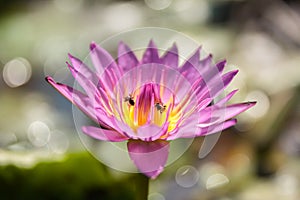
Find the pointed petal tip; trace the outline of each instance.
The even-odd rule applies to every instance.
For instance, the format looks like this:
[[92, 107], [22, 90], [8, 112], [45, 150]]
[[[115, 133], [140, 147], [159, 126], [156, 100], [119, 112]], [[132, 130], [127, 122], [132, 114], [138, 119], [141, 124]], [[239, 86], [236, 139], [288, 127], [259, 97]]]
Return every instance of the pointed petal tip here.
[[233, 75], [235, 75], [240, 71], [237, 69], [232, 71]]
[[172, 48], [177, 48], [177, 43], [175, 42], [172, 43]]
[[177, 55], [178, 55], [178, 49], [176, 41], [175, 43], [174, 41], [172, 45], [169, 49], [169, 51]]
[[153, 39], [154, 38], [150, 39], [149, 43], [148, 44], [148, 48], [156, 48], [156, 45]]
[[230, 81], [228, 83], [238, 74], [239, 70], [237, 69], [230, 71], [223, 75], [223, 76], [225, 79], [229, 79]]
[[51, 85], [55, 88], [58, 86], [62, 86], [63, 84], [59, 82], [56, 82], [51, 76], [47, 76], [46, 78], [45, 76], [45, 80]]
[[197, 47], [194, 54], [196, 54], [196, 53], [200, 55], [201, 47], [200, 45], [199, 47]]
[[255, 106], [257, 102], [255, 101], [250, 101], [245, 103], [249, 106], [249, 108], [254, 106], [254, 104]]
[[125, 42], [121, 40], [122, 41], [119, 41], [118, 45], [121, 46], [128, 46]]
[[71, 53], [68, 53], [68, 56], [70, 60], [74, 58], [73, 54], [72, 56]]
[[209, 53], [203, 60], [204, 61], [208, 62], [206, 63], [211, 63], [213, 59], [213, 54]]
[[226, 95], [229, 96], [230, 96], [230, 98], [236, 94], [239, 90], [240, 89], [235, 89], [233, 90]]
[[72, 64], [75, 62], [73, 61], [79, 61], [79, 59], [74, 56], [70, 53], [68, 53], [68, 55], [69, 59]]
[[216, 65], [215, 65], [219, 71], [219, 72], [223, 72], [224, 68], [225, 68], [227, 61], [228, 60], [224, 59], [216, 63]]
[[125, 48], [123, 47], [127, 46], [123, 41], [119, 41], [118, 45], [119, 49], [121, 48]]
[[53, 78], [50, 76], [46, 76], [45, 79], [48, 83], [54, 83], [55, 82]]
[[68, 61], [64, 62], [66, 63], [68, 67], [71, 66], [72, 66]]
[[96, 42], [92, 41], [90, 44], [90, 50], [93, 51], [97, 46]]
[[122, 54], [126, 54], [130, 52], [132, 50], [130, 48], [125, 42], [121, 41], [118, 43], [118, 50], [121, 55], [118, 56], [121, 56]]
[[224, 65], [228, 62], [227, 61], [226, 59], [224, 59], [220, 60], [217, 64], [218, 65], [219, 64], [220, 65]]

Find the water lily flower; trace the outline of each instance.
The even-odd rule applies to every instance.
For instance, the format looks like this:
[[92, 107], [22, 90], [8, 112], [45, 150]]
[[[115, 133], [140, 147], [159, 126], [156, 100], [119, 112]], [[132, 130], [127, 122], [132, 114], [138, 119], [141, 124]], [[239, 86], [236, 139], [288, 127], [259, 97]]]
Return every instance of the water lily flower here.
[[239, 71], [235, 70], [223, 73], [226, 61], [224, 60], [216, 64], [212, 63], [212, 54], [200, 59], [200, 47], [180, 65], [179, 60], [184, 58], [179, 56], [176, 43], [161, 55], [155, 44], [151, 39], [141, 59], [137, 58], [134, 52], [123, 42], [119, 43], [117, 60], [113, 58], [109, 53], [94, 42], [90, 46], [90, 54], [95, 70], [91, 69], [78, 59], [69, 54], [70, 61], [67, 65], [75, 79], [82, 89], [75, 89], [67, 85], [55, 82], [52, 77], [46, 77], [47, 81], [56, 89], [90, 118], [100, 126], [82, 126], [82, 132], [98, 140], [114, 142], [127, 141], [128, 153], [138, 170], [150, 178], [155, 178], [162, 172], [167, 161], [171, 141], [180, 138], [192, 138], [216, 133], [235, 125], [237, 121], [233, 117], [253, 106], [256, 102], [249, 102], [227, 105], [228, 100], [238, 91], [234, 90], [220, 100], [216, 100]]

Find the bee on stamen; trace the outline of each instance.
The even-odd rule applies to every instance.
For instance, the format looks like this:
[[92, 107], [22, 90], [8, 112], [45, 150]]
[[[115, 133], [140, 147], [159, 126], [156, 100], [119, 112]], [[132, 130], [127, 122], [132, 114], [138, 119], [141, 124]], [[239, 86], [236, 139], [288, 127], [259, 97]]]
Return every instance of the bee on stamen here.
[[161, 114], [162, 113], [166, 110], [166, 105], [164, 105], [161, 103], [156, 103], [155, 106], [158, 112], [159, 110]]
[[128, 95], [128, 96], [124, 98], [124, 102], [128, 102], [132, 107], [133, 105], [134, 107], [135, 103], [131, 94]]

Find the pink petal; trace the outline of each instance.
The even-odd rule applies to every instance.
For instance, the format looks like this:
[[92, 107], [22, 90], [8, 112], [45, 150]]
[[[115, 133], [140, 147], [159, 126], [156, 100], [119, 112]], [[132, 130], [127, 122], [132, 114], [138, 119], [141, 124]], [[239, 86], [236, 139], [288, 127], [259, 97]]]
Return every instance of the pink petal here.
[[[99, 80], [99, 79], [93, 71], [80, 60], [79, 59], [75, 57], [70, 54], [68, 54], [70, 60], [72, 65], [73, 66], [75, 70], [84, 75], [85, 78], [90, 80], [96, 85], [98, 84]], [[74, 77], [74, 74], [73, 75]]]
[[205, 86], [200, 88], [199, 89], [196, 93], [197, 97], [201, 99], [210, 98], [214, 98], [219, 95], [223, 90], [224, 92], [224, 88], [226, 88], [233, 79], [238, 72], [238, 70], [233, 70], [221, 76], [223, 77], [217, 76], [216, 76], [208, 82], [207, 82]]
[[127, 140], [128, 138], [120, 134], [114, 130], [108, 130], [91, 126], [84, 126], [83, 128], [82, 126], [82, 131], [89, 136], [90, 136], [98, 140], [106, 141], [119, 142]]
[[224, 85], [225, 88], [228, 84], [229, 86], [229, 84], [236, 75], [237, 75], [238, 71], [239, 70], [235, 70], [231, 71], [223, 75], [222, 77]]
[[216, 124], [215, 125], [200, 129], [200, 130], [196, 135], [196, 137], [201, 136], [208, 135], [219, 132], [233, 126], [237, 123], [237, 120], [236, 119], [233, 119], [226, 121], [222, 123]]
[[127, 137], [133, 139], [138, 139], [137, 134], [125, 123], [121, 121], [116, 119], [117, 118], [112, 118], [112, 122], [114, 125], [114, 129], [118, 130], [121, 133]]
[[217, 67], [219, 72], [222, 72], [223, 71], [227, 61], [225, 59], [221, 61], [216, 64], [216, 68]]
[[137, 137], [142, 140], [145, 141], [152, 141], [156, 140], [166, 133], [167, 132], [169, 123], [165, 123], [162, 128], [156, 125], [152, 124], [142, 126], [137, 129]]
[[194, 135], [197, 133], [197, 129], [200, 129], [197, 127], [197, 123], [198, 117], [199, 119], [198, 113], [193, 113], [193, 114], [181, 122], [179, 126], [175, 128], [175, 130], [170, 133], [166, 140], [172, 140], [183, 137], [183, 138], [188, 137], [196, 136]]
[[232, 119], [221, 123], [212, 125], [207, 127], [201, 128], [198, 127], [198, 128], [193, 125], [189, 125], [189, 124], [185, 126], [181, 129], [179, 129], [178, 133], [175, 134], [168, 137], [167, 140], [172, 140], [180, 138], [191, 138], [208, 135], [219, 132], [228, 128], [235, 125], [237, 122], [237, 120], [236, 119]]
[[252, 107], [257, 103], [255, 102], [245, 102], [247, 103], [242, 103], [229, 105], [224, 107], [219, 107], [216, 105], [214, 105], [203, 110], [199, 112], [199, 126], [203, 127], [208, 126], [215, 123], [220, 123], [221, 121], [225, 121], [243, 112]]
[[[230, 105], [226, 107], [219, 107], [216, 105], [211, 106], [199, 112], [194, 114], [190, 117], [184, 121], [182, 125], [178, 127], [177, 133], [168, 136], [167, 140], [173, 140], [179, 138], [190, 138], [206, 134], [211, 134], [220, 131], [221, 127], [227, 128], [234, 125], [237, 121], [228, 120], [231, 118], [250, 108], [255, 105], [255, 102], [246, 102], [248, 103], [243, 103]], [[198, 123], [192, 123], [196, 121]]]
[[75, 105], [93, 120], [97, 122], [97, 118], [94, 110], [89, 98], [84, 94], [79, 91], [74, 89], [71, 87], [60, 83], [56, 83], [53, 79], [53, 78], [48, 76], [47, 78], [46, 76], [46, 81], [50, 84], [59, 92]]
[[193, 93], [196, 95], [199, 102], [206, 98], [214, 98], [218, 93], [224, 89], [224, 84], [223, 80], [225, 80], [226, 75], [222, 75], [221, 71], [222, 72], [225, 65], [225, 61], [221, 61], [221, 62], [215, 65], [212, 62], [212, 55], [208, 55], [205, 59], [201, 60], [197, 69], [199, 74], [199, 76], [193, 83], [193, 85], [191, 89], [191, 93]]
[[144, 64], [149, 63], [160, 63], [159, 57], [158, 50], [154, 42], [152, 41], [154, 40], [150, 40], [149, 44], [146, 50], [143, 55], [142, 59], [142, 63]]
[[212, 60], [212, 56], [210, 53], [207, 57], [200, 61], [198, 69], [200, 73], [203, 80], [208, 84], [209, 82], [217, 77], [218, 78], [221, 80], [222, 73], [221, 75], [221, 73], [223, 69], [219, 69], [217, 65], [214, 65]]
[[99, 98], [100, 97], [100, 93], [99, 93], [98, 89], [94, 83], [92, 83], [92, 81], [84, 76], [84, 75], [79, 72], [68, 63], [67, 64], [68, 66], [73, 75], [76, 80], [85, 91], [88, 95], [90, 98], [95, 100]]
[[109, 102], [108, 95], [104, 90], [102, 87], [97, 88], [97, 87], [91, 80], [86, 78], [84, 75], [77, 71], [71, 66], [67, 63], [69, 68], [76, 80], [80, 85], [86, 92], [89, 97], [90, 97], [90, 101], [94, 104], [94, 107], [99, 107], [104, 108], [104, 107], [111, 111], [112, 111], [111, 107]]
[[169, 143], [165, 141], [159, 140], [151, 142], [146, 142], [138, 140], [129, 140], [127, 144], [129, 155], [140, 172], [153, 179], [154, 179], [162, 172], [167, 161], [168, 156], [169, 152]]
[[82, 111], [94, 121], [98, 123], [102, 126], [108, 128], [112, 128], [115, 126], [111, 123], [111, 119], [107, 117], [106, 112], [102, 111], [102, 107], [98, 108], [96, 107], [101, 105], [95, 105], [95, 104], [94, 100], [92, 103], [91, 98], [90, 98], [84, 94], [77, 90], [76, 90], [69, 86], [60, 83], [56, 83], [51, 77], [46, 77], [46, 81], [49, 83], [56, 89], [64, 96]]
[[178, 66], [178, 50], [176, 44], [172, 44], [174, 45], [162, 56], [161, 60], [162, 64], [164, 64], [165, 65], [176, 69]]
[[121, 132], [121, 131], [117, 126], [115, 122], [114, 124], [115, 117], [113, 116], [108, 116], [108, 114], [100, 107], [98, 108], [94, 108], [96, 113], [96, 117], [99, 123], [105, 124], [108, 129], [113, 129], [119, 132], [120, 134]]
[[104, 49], [102, 48], [94, 42], [93, 41], [90, 45], [90, 52], [92, 61], [96, 70], [100, 76], [103, 74], [104, 70], [110, 66], [112, 66], [117, 69], [117, 66], [114, 60], [110, 54]]
[[91, 58], [95, 68], [96, 68], [97, 74], [100, 79], [100, 85], [105, 91], [109, 92], [110, 96], [113, 96], [113, 88], [122, 75], [121, 68], [118, 67], [116, 63], [112, 57], [106, 50], [102, 48], [94, 42], [93, 41], [90, 45], [91, 52], [90, 50], [90, 52]]
[[122, 68], [124, 72], [128, 71], [133, 68], [137, 66], [139, 63], [134, 53], [125, 43], [121, 42], [119, 43], [118, 52], [118, 66]]
[[194, 54], [179, 68], [179, 72], [192, 84], [194, 83], [194, 81], [200, 77], [199, 71], [197, 70], [199, 62], [200, 56], [200, 48], [197, 48]]
[[220, 107], [224, 106], [232, 97], [238, 90], [234, 90], [232, 91], [226, 96], [222, 99], [218, 101], [215, 105], [219, 106]]

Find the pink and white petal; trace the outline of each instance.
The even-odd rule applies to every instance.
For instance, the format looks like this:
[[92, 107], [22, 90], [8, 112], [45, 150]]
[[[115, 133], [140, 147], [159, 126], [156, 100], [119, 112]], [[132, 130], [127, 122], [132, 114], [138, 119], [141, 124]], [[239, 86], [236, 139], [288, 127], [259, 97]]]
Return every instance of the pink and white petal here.
[[212, 56], [211, 54], [207, 56], [207, 57], [200, 61], [198, 69], [200, 74], [201, 74], [201, 77], [206, 84], [210, 84], [208, 83], [212, 81], [210, 80], [213, 80], [217, 78], [220, 80], [222, 80], [221, 75], [222, 77], [222, 71], [223, 69], [218, 67], [218, 65], [214, 65], [212, 60]]
[[225, 118], [226, 120], [236, 116], [237, 115], [247, 110], [252, 107], [257, 103], [255, 102], [245, 102], [247, 103], [232, 104], [225, 107], [227, 108], [224, 108], [226, 113], [226, 118]]
[[[172, 140], [180, 138], [192, 138], [202, 136], [204, 136], [219, 132], [233, 126], [237, 123], [237, 121], [236, 119], [232, 119], [221, 123], [212, 125], [204, 128], [190, 127], [188, 126], [183, 128], [185, 129], [183, 130], [178, 130], [183, 134], [177, 134], [173, 136], [168, 138], [167, 140]], [[186, 128], [188, 127], [191, 129], [188, 129]]]
[[200, 136], [204, 136], [216, 133], [231, 127], [235, 125], [237, 122], [237, 120], [235, 119], [230, 119], [232, 120], [228, 120], [222, 123], [216, 124], [215, 125], [203, 128], [201, 129], [200, 127], [200, 131], [196, 134], [196, 137]]
[[168, 156], [169, 152], [169, 142], [161, 140], [157, 140], [152, 142], [148, 142], [137, 140], [129, 140], [127, 144], [129, 155], [140, 172], [144, 174], [152, 179], [154, 179], [162, 172], [167, 161]]
[[154, 42], [152, 41], [154, 40], [150, 40], [150, 41], [146, 50], [143, 55], [142, 60], [142, 64], [153, 63], [160, 63], [159, 54], [158, 55], [158, 50]]
[[117, 65], [112, 57], [106, 50], [102, 48], [94, 42], [93, 41], [90, 45], [90, 52], [92, 61], [96, 70], [100, 77], [102, 75], [106, 68], [107, 68], [110, 66], [115, 67], [113, 68], [117, 69]]
[[158, 126], [153, 124], [150, 124], [142, 126], [137, 129], [137, 135], [140, 140], [147, 141], [152, 141], [156, 140], [166, 133], [167, 132], [169, 123], [167, 122], [161, 127]]
[[199, 124], [204, 127], [215, 123], [220, 123], [221, 121], [225, 121], [243, 112], [252, 107], [257, 103], [255, 102], [245, 102], [247, 103], [242, 103], [229, 105], [224, 107], [219, 107], [216, 105], [211, 106], [199, 112]]
[[139, 64], [139, 62], [134, 53], [124, 42], [120, 42], [118, 48], [118, 66], [123, 69], [123, 73], [124, 73], [135, 67]]
[[98, 108], [94, 108], [96, 114], [97, 122], [102, 125], [103, 124], [105, 124], [105, 127], [109, 129], [113, 129], [118, 131], [120, 131], [116, 129], [116, 125], [113, 122], [113, 118], [115, 117], [108, 116], [107, 112], [104, 111], [102, 107], [96, 107]]
[[87, 94], [91, 99], [98, 99], [100, 96], [98, 89], [94, 83], [89, 79], [88, 79], [82, 74], [74, 68], [68, 63], [67, 64], [75, 79], [85, 91]]
[[[243, 103], [230, 105], [226, 107], [218, 107], [215, 105], [209, 107], [197, 113], [197, 118], [195, 114], [190, 117], [184, 121], [182, 125], [178, 127], [178, 131], [175, 134], [168, 136], [167, 140], [173, 140], [179, 138], [189, 138], [197, 136], [201, 133], [202, 134], [206, 133], [210, 134], [214, 132], [214, 130], [218, 130], [218, 129], [224, 121], [224, 127], [228, 127], [235, 122], [230, 120], [229, 119], [241, 113], [255, 105], [255, 102], [246, 102], [248, 103]], [[192, 122], [198, 120], [197, 124]], [[197, 130], [200, 130], [201, 132], [197, 134]]]
[[96, 127], [92, 126], [83, 126], [82, 129], [83, 132], [87, 135], [95, 139], [104, 141], [119, 142], [124, 141], [130, 139], [120, 134], [117, 131], [113, 130], [109, 130]]
[[[85, 78], [90, 80], [96, 85], [98, 85], [99, 79], [95, 73], [87, 66], [82, 62], [82, 61], [75, 57], [70, 54], [68, 54], [70, 61], [75, 70], [84, 75]], [[71, 71], [73, 75], [74, 76], [73, 72]]]
[[76, 106], [81, 110], [93, 120], [96, 122], [98, 122], [95, 112], [88, 96], [84, 94], [79, 91], [74, 89], [71, 87], [60, 83], [56, 83], [53, 79], [53, 78], [48, 76], [47, 78], [46, 76], [46, 81], [52, 86], [65, 97]]
[[200, 48], [197, 48], [194, 54], [179, 68], [179, 72], [192, 84], [201, 76], [197, 68], [198, 68], [200, 56]]
[[115, 118], [112, 118], [112, 122], [114, 125], [114, 127], [113, 128], [120, 132], [122, 134], [129, 138], [134, 139], [138, 139], [138, 137], [136, 133], [125, 123]]
[[179, 138], [183, 138], [190, 137], [190, 135], [194, 135], [195, 136], [197, 132], [198, 127], [197, 126], [198, 114], [196, 113], [194, 113], [186, 119], [182, 121], [178, 127], [176, 127], [174, 131], [171, 132], [173, 133], [169, 133], [169, 136], [165, 139], [168, 141], [173, 140]]
[[114, 96], [113, 89], [113, 88], [122, 75], [121, 68], [117, 66], [116, 62], [115, 61], [109, 53], [94, 42], [93, 41], [90, 45], [90, 55], [98, 76], [100, 80], [99, 79], [100, 84], [99, 82], [100, 87], [104, 88], [109, 94], [110, 96]]
[[172, 68], [178, 68], [178, 52], [177, 45], [174, 43], [172, 47], [161, 57], [161, 60], [162, 64], [168, 66]]
[[206, 84], [204, 87], [200, 88], [200, 90], [196, 92], [197, 97], [201, 99], [210, 98], [214, 98], [219, 95], [223, 90], [224, 92], [224, 88], [226, 88], [233, 79], [238, 72], [238, 70], [234, 70], [222, 75], [222, 77], [217, 76], [208, 82]]
[[231, 96], [235, 96], [233, 95], [239, 90], [237, 89], [232, 91], [223, 98], [216, 103], [214, 104], [216, 105], [220, 107], [226, 106], [224, 105], [233, 97]]

